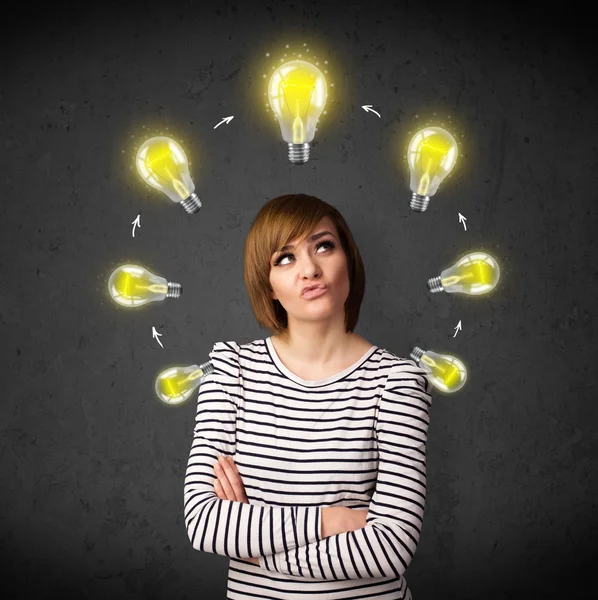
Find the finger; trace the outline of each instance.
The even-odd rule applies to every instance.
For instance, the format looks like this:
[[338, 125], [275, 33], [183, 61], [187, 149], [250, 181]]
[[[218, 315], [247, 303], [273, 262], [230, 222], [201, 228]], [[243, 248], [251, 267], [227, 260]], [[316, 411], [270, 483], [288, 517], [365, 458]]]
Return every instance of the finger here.
[[220, 479], [218, 484], [221, 492], [222, 498], [223, 499], [231, 501], [237, 501], [234, 492], [231, 487], [227, 480], [226, 475], [222, 475]]
[[227, 475], [228, 480], [235, 494], [236, 501], [243, 502], [247, 502], [244, 487], [241, 479], [235, 464], [231, 465], [231, 462], [225, 458], [222, 459], [221, 465]]
[[219, 482], [218, 485], [218, 491], [217, 495], [219, 499], [224, 500], [232, 500], [229, 498], [227, 498], [225, 493], [223, 492], [222, 487]]
[[235, 488], [236, 497], [242, 502], [249, 503], [246, 495], [244, 486], [242, 482], [241, 476], [235, 463], [233, 457], [227, 457], [228, 465], [234, 475], [230, 475], [229, 479], [231, 483]]
[[228, 475], [221, 465], [217, 463], [214, 465], [214, 469], [217, 476], [223, 492], [227, 500], [234, 501], [238, 501], [235, 494], [234, 490], [230, 483]]
[[216, 494], [219, 499], [226, 499], [222, 497], [222, 494], [221, 487], [217, 479], [215, 479], [213, 484], [214, 486], [214, 490]]
[[228, 457], [228, 459], [227, 459], [231, 467], [238, 476], [240, 477], [240, 475], [237, 467], [235, 463], [234, 464], [234, 460], [232, 457]]

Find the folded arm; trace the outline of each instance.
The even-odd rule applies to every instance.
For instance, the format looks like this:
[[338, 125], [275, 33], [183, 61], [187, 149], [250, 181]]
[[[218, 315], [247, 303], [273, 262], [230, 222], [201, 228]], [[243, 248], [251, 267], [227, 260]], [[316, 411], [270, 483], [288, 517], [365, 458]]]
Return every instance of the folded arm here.
[[255, 557], [267, 553], [289, 552], [298, 545], [308, 544], [321, 539], [321, 508], [300, 506], [281, 507], [261, 506], [219, 499], [213, 491], [213, 467], [217, 460], [217, 456], [234, 454], [236, 443], [236, 407], [234, 401], [214, 375], [210, 374], [205, 379], [200, 388], [194, 435], [187, 466], [184, 485], [184, 518], [188, 536], [194, 549], [235, 558]]
[[430, 384], [423, 370], [412, 361], [405, 361], [391, 370], [382, 396], [376, 426], [379, 455], [379, 467], [376, 488], [372, 498], [365, 527], [357, 530], [341, 533], [283, 551], [260, 556], [259, 565], [264, 569], [290, 575], [318, 579], [357, 579], [361, 578], [399, 576], [406, 571], [414, 555], [421, 531], [426, 497], [426, 445], [431, 403]]

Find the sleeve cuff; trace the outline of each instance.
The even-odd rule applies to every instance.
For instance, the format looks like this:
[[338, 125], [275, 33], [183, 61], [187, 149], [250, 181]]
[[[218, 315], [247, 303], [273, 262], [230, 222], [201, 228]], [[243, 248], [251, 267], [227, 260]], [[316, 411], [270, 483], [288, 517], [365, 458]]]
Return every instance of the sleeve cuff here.
[[321, 531], [322, 533], [322, 508], [319, 506], [315, 507], [316, 512], [315, 519], [315, 536], [313, 540], [314, 542], [322, 540]]
[[305, 510], [305, 525], [299, 535], [300, 543], [297, 545], [302, 546], [307, 545], [311, 543], [319, 541], [321, 538], [322, 518], [322, 512], [319, 506], [313, 507], [303, 507], [299, 510]]

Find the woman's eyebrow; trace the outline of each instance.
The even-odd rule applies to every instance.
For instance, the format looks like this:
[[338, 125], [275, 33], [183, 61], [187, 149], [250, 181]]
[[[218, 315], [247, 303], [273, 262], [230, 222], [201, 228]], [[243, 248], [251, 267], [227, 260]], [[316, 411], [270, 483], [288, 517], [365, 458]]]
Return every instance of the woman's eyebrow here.
[[[333, 234], [327, 231], [323, 231], [311, 236], [310, 241], [314, 241], [325, 235], [333, 235]], [[294, 248], [294, 245], [286, 245], [278, 252], [282, 252], [286, 250], [290, 250], [290, 249]]]

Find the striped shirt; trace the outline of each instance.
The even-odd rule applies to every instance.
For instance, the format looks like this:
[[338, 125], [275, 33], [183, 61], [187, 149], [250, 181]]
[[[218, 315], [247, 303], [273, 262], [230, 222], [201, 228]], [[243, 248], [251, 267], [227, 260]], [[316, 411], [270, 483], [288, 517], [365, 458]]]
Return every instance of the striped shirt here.
[[[426, 445], [431, 403], [430, 383], [424, 370], [412, 361], [373, 345], [358, 361], [340, 373], [319, 381], [304, 380], [290, 371], [280, 360], [269, 337], [241, 345], [232, 341], [216, 343], [209, 355], [214, 371], [203, 379], [199, 392], [193, 439], [184, 482], [184, 520], [193, 549], [230, 557], [226, 600], [345, 599], [408, 600], [412, 597], [404, 576], [415, 552], [421, 531], [426, 497]], [[344, 506], [369, 510], [365, 528], [321, 538], [321, 507]], [[249, 503], [219, 500], [213, 488], [217, 455], [232, 456], [240, 474]], [[259, 566], [239, 559], [259, 556]]]

